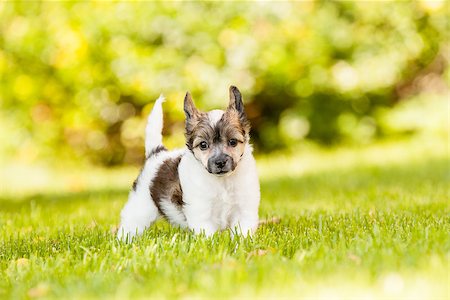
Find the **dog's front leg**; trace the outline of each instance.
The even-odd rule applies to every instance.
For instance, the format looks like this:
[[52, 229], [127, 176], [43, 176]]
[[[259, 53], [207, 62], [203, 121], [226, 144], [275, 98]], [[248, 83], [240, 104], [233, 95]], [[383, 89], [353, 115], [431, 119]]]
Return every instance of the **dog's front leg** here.
[[258, 212], [254, 210], [240, 210], [233, 216], [231, 224], [231, 229], [233, 233], [240, 234], [245, 237], [254, 234], [258, 226], [259, 219], [258, 218]]
[[188, 225], [189, 228], [195, 232], [195, 234], [199, 234], [203, 233], [208, 237], [213, 235], [218, 229], [217, 225], [213, 223], [210, 217], [201, 216], [197, 214], [191, 214], [191, 217], [187, 214], [186, 214]]
[[190, 224], [189, 228], [193, 230], [196, 233], [194, 234], [199, 234], [203, 233], [208, 237], [212, 236], [217, 230], [217, 226], [216, 226], [211, 222], [205, 220], [203, 221], [199, 221], [195, 222], [192, 224]]
[[251, 156], [244, 156], [243, 160], [240, 165], [241, 169], [237, 171], [242, 172], [235, 175], [238, 176], [234, 181], [234, 191], [233, 195], [235, 204], [235, 208], [232, 213], [229, 224], [233, 233], [238, 234], [242, 234], [243, 236], [252, 235], [257, 229], [259, 220], [258, 213], [260, 198], [260, 189], [259, 180], [257, 174], [255, 159]]
[[231, 217], [230, 228], [234, 234], [235, 233], [240, 234], [244, 236], [251, 235], [256, 232], [258, 226], [259, 220], [258, 212], [260, 197], [259, 189], [259, 185], [253, 185], [254, 189], [250, 188], [244, 190], [240, 193], [236, 193], [236, 198], [237, 206], [234, 212]]
[[199, 234], [203, 233], [207, 236], [211, 236], [218, 230], [218, 226], [212, 221], [211, 214], [211, 208], [207, 205], [201, 206], [203, 205], [193, 205], [187, 207], [184, 211], [189, 228], [195, 232], [195, 234]]

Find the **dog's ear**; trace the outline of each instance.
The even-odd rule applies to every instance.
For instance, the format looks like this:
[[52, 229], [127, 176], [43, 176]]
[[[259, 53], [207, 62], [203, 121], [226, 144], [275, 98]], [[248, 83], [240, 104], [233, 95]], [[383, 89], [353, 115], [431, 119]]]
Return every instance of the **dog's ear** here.
[[228, 112], [236, 111], [238, 114], [240, 123], [245, 133], [245, 134], [247, 141], [249, 137], [250, 125], [245, 112], [241, 94], [237, 87], [233, 86], [230, 86], [229, 91], [229, 96], [230, 100], [229, 105], [227, 109]]
[[230, 100], [228, 108], [229, 110], [232, 109], [236, 110], [242, 117], [243, 115], [245, 116], [244, 106], [242, 100], [242, 96], [238, 88], [234, 86], [230, 86], [229, 91], [229, 98]]
[[188, 92], [187, 92], [184, 99], [184, 110], [186, 118], [185, 121], [185, 134], [187, 142], [186, 143], [187, 148], [192, 151], [193, 147], [193, 136], [194, 128], [199, 121], [199, 117], [201, 114], [195, 106], [190, 93]]
[[197, 116], [198, 112], [197, 108], [196, 108], [191, 96], [192, 95], [188, 92], [187, 92], [184, 99], [184, 110], [186, 118], [187, 121]]

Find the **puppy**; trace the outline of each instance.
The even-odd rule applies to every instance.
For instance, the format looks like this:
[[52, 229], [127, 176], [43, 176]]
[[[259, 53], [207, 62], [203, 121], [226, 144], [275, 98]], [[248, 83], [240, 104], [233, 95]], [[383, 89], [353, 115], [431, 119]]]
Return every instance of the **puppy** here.
[[229, 90], [229, 104], [226, 111], [216, 110], [201, 112], [195, 106], [189, 92], [184, 99], [186, 149], [168, 151], [162, 144], [162, 134], [163, 120], [162, 103], [165, 99], [160, 96], [148, 118], [145, 145], [146, 160], [141, 172], [134, 182], [126, 204], [121, 213], [121, 224], [118, 231], [118, 238], [129, 242], [135, 235], [139, 235], [159, 217], [165, 217], [171, 224], [190, 229], [197, 233], [204, 233], [207, 237], [219, 230], [230, 229], [235, 233], [246, 235], [254, 233], [258, 225], [258, 210], [260, 199], [260, 190], [255, 161], [252, 152], [252, 147], [249, 143], [250, 125], [245, 113], [241, 93], [232, 85]]

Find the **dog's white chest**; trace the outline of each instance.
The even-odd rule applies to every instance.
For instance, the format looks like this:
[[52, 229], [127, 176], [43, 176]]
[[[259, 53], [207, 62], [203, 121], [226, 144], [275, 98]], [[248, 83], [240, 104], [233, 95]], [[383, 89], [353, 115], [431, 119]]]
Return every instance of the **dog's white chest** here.
[[223, 177], [219, 177], [209, 174], [205, 169], [194, 157], [189, 151], [182, 158], [178, 169], [183, 195], [183, 212], [186, 217], [187, 222], [187, 226], [197, 232], [204, 230], [206, 234], [211, 234], [218, 230], [222, 230], [228, 228], [242, 227], [243, 232], [247, 232], [250, 227], [253, 231], [258, 221], [259, 187], [255, 165], [250, 148], [249, 155], [244, 157], [240, 162], [234, 173], [228, 176]]

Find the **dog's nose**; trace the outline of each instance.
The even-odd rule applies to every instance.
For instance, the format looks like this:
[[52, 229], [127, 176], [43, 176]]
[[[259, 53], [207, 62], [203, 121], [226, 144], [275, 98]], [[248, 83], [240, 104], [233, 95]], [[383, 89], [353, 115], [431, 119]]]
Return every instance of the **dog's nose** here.
[[215, 164], [217, 168], [221, 169], [225, 166], [227, 161], [225, 160], [227, 159], [219, 159], [215, 161]]

